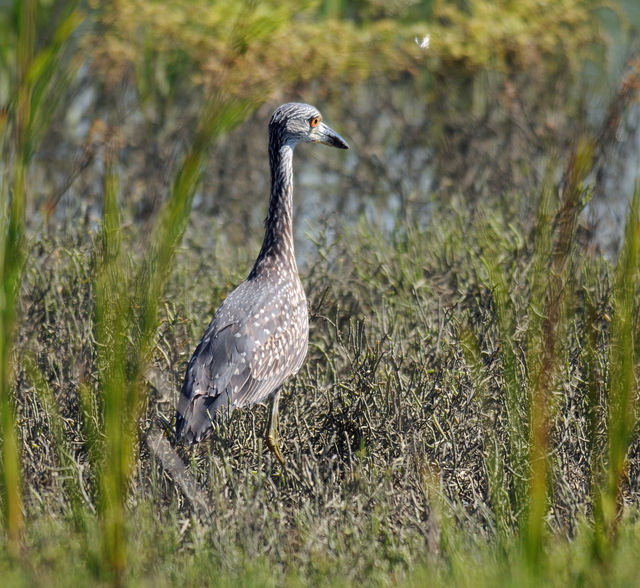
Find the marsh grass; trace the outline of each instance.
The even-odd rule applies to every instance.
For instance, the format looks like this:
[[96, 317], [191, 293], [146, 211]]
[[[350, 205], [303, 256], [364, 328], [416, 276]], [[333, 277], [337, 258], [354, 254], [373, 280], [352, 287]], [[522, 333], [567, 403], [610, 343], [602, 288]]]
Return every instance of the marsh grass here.
[[614, 289], [612, 296], [614, 313], [612, 319], [608, 352], [609, 366], [609, 379], [607, 388], [608, 406], [607, 417], [608, 459], [604, 476], [598, 467], [594, 473], [599, 482], [594, 498], [594, 547], [597, 558], [605, 567], [609, 567], [610, 553], [618, 539], [618, 524], [623, 514], [623, 485], [629, 483], [628, 468], [628, 455], [637, 425], [637, 388], [636, 371], [638, 360], [637, 327], [638, 270], [640, 238], [640, 190], [637, 189], [632, 200], [629, 217], [626, 225], [624, 243], [616, 266]]
[[[134, 451], [138, 443], [138, 426], [145, 404], [143, 379], [150, 360], [159, 323], [158, 314], [175, 253], [184, 233], [191, 209], [191, 205], [209, 145], [217, 136], [242, 120], [254, 102], [225, 103], [215, 98], [206, 104], [194, 143], [176, 174], [169, 197], [158, 215], [158, 219], [138, 266], [131, 267], [128, 261], [130, 255], [122, 241], [119, 207], [119, 185], [113, 154], [108, 154], [104, 190], [103, 219], [98, 252], [95, 282], [95, 332], [98, 370], [100, 374], [99, 417], [96, 422], [103, 424], [101, 431], [88, 431], [87, 438], [101, 441], [90, 448], [93, 470], [99, 473], [99, 509], [104, 527], [105, 561], [119, 583], [126, 567], [127, 545], [124, 526], [125, 516], [125, 502], [136, 457]], [[84, 422], [96, 423], [89, 413], [84, 415]]]
[[3, 157], [3, 178], [0, 188], [1, 207], [0, 246], [0, 298], [2, 300], [0, 314], [0, 435], [2, 442], [2, 454], [0, 480], [2, 488], [3, 516], [12, 553], [17, 554], [23, 523], [20, 462], [15, 426], [15, 408], [11, 394], [13, 371], [10, 361], [16, 326], [16, 308], [26, 257], [25, 213], [28, 196], [28, 171], [31, 160], [65, 85], [65, 80], [56, 77], [64, 46], [77, 24], [77, 15], [70, 3], [55, 33], [51, 44], [36, 51], [36, 22], [37, 2], [26, 0], [17, 7], [16, 19], [17, 39], [14, 56], [13, 101], [10, 118], [5, 112], [0, 127], [0, 147]]
[[[565, 200], [542, 195], [533, 229], [491, 211], [476, 219], [441, 210], [439, 223], [389, 236], [360, 224], [356, 239], [317, 241], [318, 257], [303, 273], [313, 317], [308, 361], [284, 394], [281, 428], [288, 467], [283, 471], [262, 445], [267, 413], [262, 406], [236, 413], [218, 427], [211, 443], [180, 454], [213, 516], [205, 521], [173, 475], [147, 447], [160, 425], [173, 421], [176, 391], [202, 317], [213, 310], [230, 284], [242, 280], [259, 242], [239, 251], [219, 243], [215, 258], [189, 247], [175, 249], [175, 266], [160, 302], [148, 362], [159, 377], [150, 388], [146, 376], [131, 370], [133, 335], [118, 325], [139, 329], [128, 300], [141, 294], [131, 281], [136, 263], [119, 259], [132, 237], [107, 218], [114, 205], [107, 203], [99, 237], [82, 245], [42, 242], [43, 251], [68, 251], [25, 275], [31, 319], [21, 330], [20, 349], [32, 349], [33, 358], [21, 363], [18, 420], [25, 447], [40, 447], [24, 461], [29, 523], [22, 537], [28, 557], [14, 577], [28, 581], [46, 565], [52, 577], [101, 578], [122, 583], [196, 583], [205, 573], [221, 582], [343, 585], [365, 579], [375, 584], [390, 581], [420, 585], [426, 573], [438, 585], [546, 582], [552, 585], [578, 584], [580, 578], [625, 579], [615, 562], [634, 568], [631, 552], [639, 537], [634, 515], [639, 490], [627, 473], [637, 468], [635, 453], [625, 470], [629, 444], [634, 442], [632, 418], [613, 407], [613, 362], [630, 349], [614, 342], [617, 309], [628, 302], [620, 275], [635, 266], [625, 252], [618, 266], [580, 256], [573, 245], [561, 275], [564, 290], [546, 418], [546, 483], [540, 533], [531, 540], [531, 458], [535, 438], [530, 434], [535, 380], [527, 364], [542, 355], [526, 346], [543, 345], [545, 314], [530, 315], [548, 301], [532, 302], [533, 291], [546, 295], [543, 277], [553, 262]], [[72, 341], [83, 341], [87, 331], [100, 343], [81, 363], [82, 382], [63, 366], [77, 362]], [[612, 460], [608, 431], [619, 426], [615, 418], [629, 418], [620, 463]], [[598, 496], [627, 506], [613, 520], [597, 513]], [[506, 396], [506, 343], [512, 355], [514, 399]], [[196, 222], [186, 231], [185, 243], [199, 243], [208, 226]], [[106, 168], [105, 196], [117, 201], [118, 177]], [[566, 442], [568, 437], [585, 437], [595, 431], [586, 448]], [[616, 465], [618, 486], [608, 487], [610, 469]], [[27, 401], [31, 390], [37, 393], [39, 412]], [[230, 269], [217, 263], [220, 258], [239, 260]], [[67, 554], [54, 546], [61, 542], [72, 545]], [[583, 471], [585, 461], [602, 469]], [[201, 291], [213, 292], [211, 300], [202, 299]], [[47, 511], [60, 513], [48, 523]], [[76, 333], [70, 339], [62, 325]]]

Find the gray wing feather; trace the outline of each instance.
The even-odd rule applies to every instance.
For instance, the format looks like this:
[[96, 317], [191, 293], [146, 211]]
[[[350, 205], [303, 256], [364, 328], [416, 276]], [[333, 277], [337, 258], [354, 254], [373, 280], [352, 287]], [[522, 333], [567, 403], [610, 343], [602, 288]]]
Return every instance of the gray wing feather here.
[[[199, 442], [210, 433], [213, 420], [218, 412], [225, 408], [232, 410], [262, 401], [278, 388], [286, 378], [298, 371], [306, 355], [308, 330], [306, 303], [290, 305], [290, 298], [285, 294], [271, 299], [269, 305], [261, 301], [253, 305], [257, 310], [246, 314], [242, 320], [234, 320], [228, 316], [227, 308], [232, 304], [236, 307], [243, 304], [242, 292], [239, 288], [227, 298], [214, 317], [188, 366], [179, 401], [176, 429], [176, 437], [191, 443]], [[283, 313], [290, 319], [281, 325]]]

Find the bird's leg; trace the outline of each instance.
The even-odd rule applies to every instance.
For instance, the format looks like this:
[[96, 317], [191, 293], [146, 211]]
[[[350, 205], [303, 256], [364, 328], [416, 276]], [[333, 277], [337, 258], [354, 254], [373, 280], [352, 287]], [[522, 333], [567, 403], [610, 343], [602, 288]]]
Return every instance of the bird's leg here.
[[268, 423], [267, 436], [267, 444], [269, 448], [283, 466], [285, 463], [279, 446], [278, 429], [279, 418], [278, 414], [280, 393], [280, 387], [272, 396], [272, 405]]

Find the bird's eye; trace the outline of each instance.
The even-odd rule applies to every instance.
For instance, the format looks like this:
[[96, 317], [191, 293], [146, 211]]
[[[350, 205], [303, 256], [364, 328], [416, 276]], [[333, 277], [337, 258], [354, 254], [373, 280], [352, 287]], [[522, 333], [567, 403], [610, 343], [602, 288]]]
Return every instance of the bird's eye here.
[[317, 117], [315, 117], [310, 120], [310, 126], [313, 128], [317, 127], [320, 121], [321, 120]]

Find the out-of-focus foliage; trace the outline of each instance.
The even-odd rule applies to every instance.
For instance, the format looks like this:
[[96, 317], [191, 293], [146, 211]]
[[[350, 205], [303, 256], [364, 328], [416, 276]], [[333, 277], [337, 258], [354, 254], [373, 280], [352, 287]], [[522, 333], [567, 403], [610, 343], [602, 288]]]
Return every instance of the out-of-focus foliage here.
[[[108, 122], [120, 128], [128, 159], [122, 186], [135, 186], [136, 214], [154, 211], [176, 151], [189, 142], [202, 96], [216, 92], [228, 98], [271, 103], [292, 99], [313, 102], [334, 120], [329, 104], [345, 123], [343, 129], [353, 140], [358, 173], [340, 174], [343, 183], [333, 191], [341, 194], [366, 193], [383, 208], [392, 190], [405, 204], [427, 187], [440, 193], [463, 192], [471, 202], [502, 191], [507, 184], [521, 187], [530, 170], [542, 168], [538, 156], [552, 146], [563, 145], [583, 111], [584, 92], [575, 92], [575, 80], [591, 55], [603, 63], [607, 55], [595, 13], [598, 5], [595, 0], [464, 2], [399, 0], [395, 2], [334, 0], [230, 2], [218, 0], [135, 0], [92, 3], [93, 30], [82, 42], [93, 83], [103, 84], [99, 102], [84, 114], [89, 118], [106, 117], [102, 105], [124, 107], [127, 124], [118, 116]], [[249, 215], [247, 203], [265, 192], [257, 131], [265, 127], [266, 109], [221, 145], [210, 159], [205, 175], [203, 202], [238, 225], [232, 234], [241, 236], [263, 220]], [[225, 170], [234, 168], [238, 151], [248, 171], [231, 186]], [[428, 170], [413, 184], [405, 180], [417, 176], [405, 170], [409, 159], [413, 169]], [[313, 199], [327, 201], [327, 193]], [[125, 189], [125, 202], [133, 190]]]
[[[469, 74], [484, 67], [503, 71], [516, 67], [541, 67], [545, 56], [561, 57], [562, 63], [584, 56], [579, 50], [598, 39], [597, 20], [593, 18], [594, 0], [523, 0], [519, 2], [477, 0], [460, 4], [440, 0], [425, 4], [408, 1], [384, 5], [376, 0], [357, 2], [225, 2], [218, 0], [177, 0], [173, 2], [133, 0], [105, 4], [97, 14], [98, 32], [87, 40], [86, 46], [106, 81], [117, 81], [132, 67], [142, 74], [148, 89], [167, 94], [176, 84], [187, 83], [217, 88], [223, 83], [241, 96], [249, 88], [323, 80], [330, 82], [358, 83], [372, 76], [396, 77], [419, 72], [421, 68], [444, 74], [452, 67]], [[430, 39], [428, 51], [424, 51], [417, 44], [428, 35]]]
[[519, 2], [508, 0], [489, 1], [483, 0], [472, 0], [462, 3], [466, 6], [462, 10], [457, 3], [438, 0], [434, 4], [433, 18], [436, 24], [432, 41], [433, 52], [440, 58], [445, 66], [457, 63], [470, 72], [485, 68], [505, 70], [544, 66], [543, 57], [553, 57], [574, 65], [579, 65], [575, 60], [584, 58], [584, 50], [598, 39], [598, 21], [593, 17], [596, 7], [602, 5], [591, 0], [526, 0]]
[[[74, 10], [78, 2], [74, 0], [63, 0], [55, 2], [43, 0], [34, 3], [37, 8], [35, 16], [34, 30], [35, 34], [34, 47], [38, 55], [31, 76], [32, 80], [37, 80], [42, 84], [39, 78], [46, 77], [54, 68], [54, 62], [61, 58], [60, 49], [79, 23], [81, 13]], [[18, 53], [20, 32], [26, 25], [20, 10], [23, 2], [12, 0], [0, 0], [0, 107], [16, 101], [15, 89], [19, 81]]]
[[363, 28], [347, 20], [320, 18], [313, 2], [226, 2], [207, 0], [180, 0], [170, 3], [133, 0], [129, 2], [116, 2], [104, 8], [99, 15], [99, 39], [89, 38], [86, 45], [93, 55], [95, 64], [109, 82], [119, 81], [132, 66], [140, 74], [146, 90], [166, 94], [180, 84], [199, 85], [217, 89], [223, 84], [239, 96], [254, 90], [325, 78], [333, 82], [341, 80], [359, 82], [376, 73], [397, 75], [416, 66], [417, 53], [393, 21], [384, 20]]

